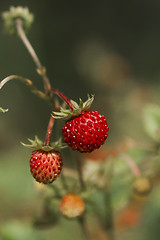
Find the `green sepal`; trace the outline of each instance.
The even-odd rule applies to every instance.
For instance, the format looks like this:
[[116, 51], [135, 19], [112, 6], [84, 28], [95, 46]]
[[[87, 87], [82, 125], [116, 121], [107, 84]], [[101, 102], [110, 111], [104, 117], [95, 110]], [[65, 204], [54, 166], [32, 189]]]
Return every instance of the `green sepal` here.
[[72, 104], [74, 109], [76, 109], [80, 106], [77, 104], [78, 103], [73, 100], [70, 100], [70, 101]]
[[79, 100], [79, 104], [72, 100], [69, 101], [71, 102], [73, 106], [73, 110], [64, 108], [62, 107], [60, 107], [60, 112], [53, 112], [53, 118], [58, 119], [68, 119], [72, 117], [74, 117], [80, 115], [82, 111], [87, 111], [90, 107], [94, 99], [94, 95], [91, 95], [91, 98], [90, 96], [88, 93], [88, 97], [87, 101], [83, 102], [81, 98]]
[[0, 112], [3, 112], [4, 113], [8, 111], [8, 109], [3, 109], [1, 106], [0, 108]]
[[30, 143], [31, 144], [26, 144], [22, 142], [20, 143], [24, 146], [35, 150], [41, 149], [45, 151], [57, 150], [57, 151], [61, 149], [66, 148], [67, 146], [66, 144], [62, 143], [62, 139], [60, 137], [60, 139], [56, 141], [51, 143], [50, 145], [45, 145], [36, 135], [34, 140], [28, 138], [28, 140]]

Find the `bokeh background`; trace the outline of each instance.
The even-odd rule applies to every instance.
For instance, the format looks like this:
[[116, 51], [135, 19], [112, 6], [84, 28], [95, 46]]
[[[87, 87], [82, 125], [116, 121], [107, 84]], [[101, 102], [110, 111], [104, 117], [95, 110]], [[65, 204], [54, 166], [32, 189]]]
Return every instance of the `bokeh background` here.
[[[143, 110], [148, 103], [159, 104], [160, 76], [160, 2], [155, 0], [140, 1], [136, 0], [112, 1], [49, 1], [42, 0], [36, 1], [26, 0], [16, 1], [0, 0], [0, 13], [8, 9], [10, 5], [16, 6], [18, 5], [27, 6], [34, 15], [35, 20], [28, 36], [46, 70], [53, 87], [60, 90], [71, 99], [78, 101], [79, 97], [85, 100], [88, 93], [95, 93], [95, 100], [91, 109], [96, 109], [107, 118], [111, 132], [105, 145], [109, 146], [120, 141], [126, 136], [142, 142], [149, 141], [143, 126]], [[27, 138], [32, 138], [36, 135], [44, 139], [51, 110], [45, 102], [33, 95], [27, 87], [16, 80], [5, 85], [0, 94], [1, 107], [10, 109], [8, 113], [1, 115], [0, 122], [0, 226], [1, 239], [7, 240], [11, 239], [53, 239], [53, 235], [60, 239], [75, 239], [78, 231], [81, 239], [80, 230], [76, 222], [68, 222], [64, 219], [58, 226], [40, 230], [33, 230], [30, 225], [32, 218], [41, 208], [41, 201], [35, 189], [30, 175], [28, 162], [31, 152], [20, 145], [20, 141], [25, 142]], [[34, 63], [20, 40], [15, 36], [10, 36], [4, 33], [3, 23], [1, 18], [0, 23], [0, 80], [13, 73], [31, 79], [39, 89], [43, 89], [42, 81], [35, 71]], [[158, 202], [159, 197], [156, 187], [155, 196], [150, 195], [151, 200], [146, 207], [149, 212], [148, 216], [152, 221], [146, 224], [143, 229], [150, 227], [146, 234], [155, 233], [155, 240], [160, 238], [155, 224], [152, 230], [151, 226], [160, 216], [160, 210]], [[123, 235], [119, 239], [125, 239]], [[72, 229], [76, 231], [67, 231]]]

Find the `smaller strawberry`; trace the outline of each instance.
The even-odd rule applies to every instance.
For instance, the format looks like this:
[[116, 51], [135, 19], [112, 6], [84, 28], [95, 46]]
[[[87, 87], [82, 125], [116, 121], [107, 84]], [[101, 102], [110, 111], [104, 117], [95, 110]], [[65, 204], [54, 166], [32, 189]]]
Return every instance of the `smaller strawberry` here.
[[45, 151], [41, 149], [37, 150], [34, 150], [32, 153], [30, 160], [30, 169], [31, 173], [35, 179], [36, 181], [41, 182], [45, 184], [52, 183], [57, 177], [60, 173], [61, 172], [62, 160], [59, 152], [57, 151], [52, 150], [50, 151]]
[[30, 169], [31, 173], [37, 182], [43, 183], [45, 184], [52, 183], [57, 177], [60, 174], [62, 165], [62, 159], [59, 150], [67, 146], [61, 143], [61, 140], [54, 142], [49, 145], [44, 145], [42, 141], [36, 136], [34, 140], [28, 139], [31, 144], [28, 144], [22, 143], [23, 146], [34, 149], [31, 156], [30, 161]]
[[88, 110], [92, 103], [94, 98], [92, 95], [91, 99], [88, 95], [88, 99], [84, 104], [80, 98], [80, 103], [79, 105], [75, 102], [72, 100], [70, 101], [71, 105], [72, 103], [73, 109], [69, 110], [61, 108], [61, 112], [54, 112], [53, 115], [54, 118], [69, 118], [62, 129], [64, 140], [73, 150], [77, 150], [81, 152], [90, 152], [94, 150], [99, 148], [105, 141], [108, 135], [108, 131], [109, 129], [107, 123], [107, 122], [104, 116], [99, 114], [98, 111], [88, 111]]
[[68, 218], [74, 218], [82, 215], [83, 211], [84, 213], [85, 205], [83, 199], [78, 195], [74, 193], [70, 193], [66, 194], [61, 200], [60, 205], [60, 211], [62, 214], [63, 215]]

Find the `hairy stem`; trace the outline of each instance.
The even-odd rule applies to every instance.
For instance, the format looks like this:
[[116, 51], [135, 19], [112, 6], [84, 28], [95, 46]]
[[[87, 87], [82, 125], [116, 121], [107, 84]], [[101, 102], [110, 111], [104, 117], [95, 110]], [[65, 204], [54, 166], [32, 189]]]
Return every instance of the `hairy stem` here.
[[126, 162], [127, 164], [130, 168], [133, 174], [133, 175], [137, 177], [141, 175], [141, 174], [140, 170], [135, 162], [131, 157], [124, 153], [121, 153], [121, 155]]
[[17, 32], [20, 38], [26, 47], [32, 58], [37, 68], [37, 72], [39, 73], [43, 80], [45, 92], [48, 94], [50, 92], [51, 86], [50, 82], [46, 74], [46, 70], [45, 67], [43, 67], [36, 53], [28, 39], [23, 29], [22, 20], [17, 18], [16, 23]]
[[62, 93], [58, 90], [56, 89], [51, 89], [51, 91], [58, 95], [60, 97], [65, 101], [72, 111], [73, 111], [73, 106], [70, 100]]

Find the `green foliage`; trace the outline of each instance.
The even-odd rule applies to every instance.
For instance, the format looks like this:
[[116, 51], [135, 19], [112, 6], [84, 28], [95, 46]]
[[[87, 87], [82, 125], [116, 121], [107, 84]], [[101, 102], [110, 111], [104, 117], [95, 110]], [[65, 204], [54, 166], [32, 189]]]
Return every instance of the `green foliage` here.
[[143, 114], [144, 126], [145, 130], [149, 137], [153, 139], [154, 141], [159, 142], [160, 140], [160, 106], [155, 104], [150, 104], [145, 107]]
[[1, 236], [3, 240], [30, 240], [28, 239], [37, 240], [45, 240], [45, 239], [41, 234], [40, 232], [35, 231], [35, 230], [29, 222], [24, 222], [26, 221], [20, 222], [22, 221], [15, 221], [8, 222], [2, 225], [0, 229], [0, 236]]

